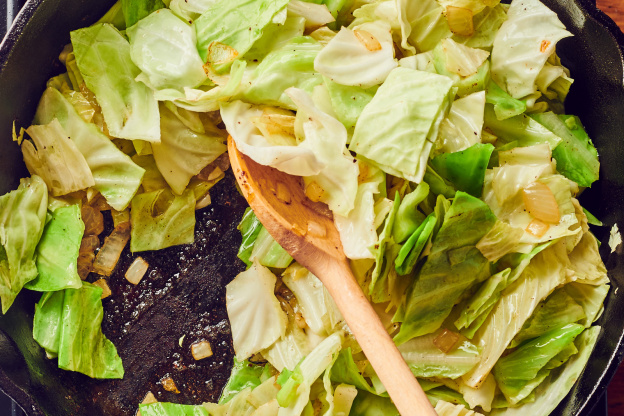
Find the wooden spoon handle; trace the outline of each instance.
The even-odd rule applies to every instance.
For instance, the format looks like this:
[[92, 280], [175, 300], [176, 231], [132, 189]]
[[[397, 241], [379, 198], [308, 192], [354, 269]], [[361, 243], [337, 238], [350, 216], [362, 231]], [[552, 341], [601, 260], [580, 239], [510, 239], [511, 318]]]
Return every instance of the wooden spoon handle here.
[[402, 416], [413, 416], [418, 415], [437, 416], [437, 414], [414, 376], [371, 305], [364, 295], [346, 261], [320, 265], [317, 276], [323, 276], [322, 281], [335, 301], [346, 322], [387, 391]]

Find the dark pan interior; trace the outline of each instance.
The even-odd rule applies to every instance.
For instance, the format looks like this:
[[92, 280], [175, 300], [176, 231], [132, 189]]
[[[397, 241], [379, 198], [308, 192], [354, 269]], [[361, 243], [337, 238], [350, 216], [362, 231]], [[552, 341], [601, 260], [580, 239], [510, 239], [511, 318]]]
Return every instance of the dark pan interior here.
[[[124, 362], [127, 377], [120, 381], [97, 381], [78, 374], [58, 370], [55, 362], [44, 358], [44, 353], [32, 339], [33, 305], [39, 295], [24, 290], [6, 316], [0, 317], [0, 388], [16, 400], [29, 415], [134, 415], [137, 404], [149, 390], [160, 400], [190, 403], [216, 400], [228, 376], [233, 355], [230, 332], [224, 305], [224, 287], [244, 266], [235, 256], [240, 239], [236, 226], [247, 204], [235, 190], [233, 177], [229, 175], [212, 192], [213, 204], [198, 213], [195, 244], [142, 255], [150, 264], [149, 273], [137, 287], [130, 285], [122, 275], [133, 257], [125, 251], [118, 270], [109, 280], [113, 296], [105, 300], [104, 333], [115, 343]], [[622, 358], [622, 336], [624, 328], [624, 300], [620, 286], [624, 284], [622, 248], [611, 254], [607, 243], [611, 225], [624, 223], [624, 148], [621, 139], [624, 129], [624, 97], [622, 48], [624, 37], [612, 21], [596, 10], [591, 1], [543, 0], [555, 10], [575, 37], [561, 42], [559, 52], [576, 80], [567, 103], [568, 112], [579, 115], [599, 150], [602, 164], [601, 181], [583, 193], [581, 203], [607, 225], [593, 230], [602, 242], [601, 253], [609, 270], [613, 285], [599, 324], [604, 328], [590, 362], [578, 384], [554, 414], [559, 415], [589, 415], [594, 403], [602, 394]], [[0, 141], [3, 147], [0, 153], [0, 193], [15, 189], [20, 177], [28, 175], [17, 146], [11, 140], [12, 122], [24, 127], [29, 124], [47, 79], [62, 71], [56, 57], [69, 39], [69, 31], [93, 23], [113, 4], [113, 0], [35, 0], [27, 3], [0, 49]], [[210, 341], [216, 353], [210, 358], [196, 363], [189, 354], [190, 343], [202, 338]], [[160, 384], [161, 377], [173, 377], [181, 394], [166, 393]]]

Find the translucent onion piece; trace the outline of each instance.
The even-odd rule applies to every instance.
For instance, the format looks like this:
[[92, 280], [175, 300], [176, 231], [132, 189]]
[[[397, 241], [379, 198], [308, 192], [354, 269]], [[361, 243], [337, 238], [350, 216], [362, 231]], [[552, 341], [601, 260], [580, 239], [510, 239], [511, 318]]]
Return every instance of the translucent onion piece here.
[[102, 291], [101, 299], [103, 299], [111, 295], [112, 293], [110, 289], [106, 280], [102, 278], [95, 281], [93, 284], [101, 288], [102, 288], [103, 292]]
[[380, 42], [370, 33], [364, 30], [358, 29], [354, 29], [353, 32], [357, 39], [361, 43], [365, 46], [367, 50], [372, 52], [377, 51], [382, 49]]
[[85, 225], [84, 236], [96, 236], [103, 232], [104, 226], [104, 221], [102, 213], [98, 210], [88, 205], [83, 205], [81, 209], [81, 213], [82, 219]]
[[446, 11], [446, 17], [451, 31], [455, 34], [462, 36], [472, 36], [474, 32], [473, 18], [473, 14], [471, 10], [463, 8], [451, 6], [447, 6]]
[[533, 219], [528, 225], [525, 230], [528, 233], [532, 235], [537, 238], [543, 237], [550, 227], [549, 225], [538, 219]]
[[145, 260], [138, 256], [132, 263], [128, 269], [125, 274], [125, 278], [132, 284], [137, 285], [142, 279], [149, 268], [149, 264]]
[[211, 197], [209, 193], [206, 193], [205, 195], [196, 201], [196, 203], [195, 210], [199, 210], [204, 208], [210, 205], [211, 203]]
[[437, 337], [433, 339], [433, 343], [438, 349], [446, 354], [447, 353], [452, 350], [459, 340], [460, 339], [460, 335], [445, 328]]
[[110, 276], [115, 267], [124, 248], [128, 242], [130, 237], [130, 222], [125, 222], [116, 227], [106, 239], [102, 247], [98, 253], [93, 264], [93, 270], [100, 275]]
[[191, 345], [191, 352], [195, 360], [201, 360], [205, 358], [211, 357], [213, 354], [210, 343], [206, 340], [202, 340]]
[[524, 188], [522, 193], [524, 202], [528, 213], [537, 219], [547, 223], [556, 224], [560, 223], [560, 215], [558, 205], [554, 195], [548, 186], [540, 182], [534, 182]]
[[77, 269], [79, 276], [84, 281], [93, 270], [93, 262], [95, 258], [95, 250], [100, 247], [100, 242], [98, 237], [94, 235], [83, 237], [79, 251], [79, 255], [77, 261]]
[[105, 211], [110, 210], [112, 209], [110, 205], [106, 202], [106, 200], [102, 195], [98, 193], [96, 197], [92, 198], [94, 199], [89, 202], [89, 205], [99, 211]]

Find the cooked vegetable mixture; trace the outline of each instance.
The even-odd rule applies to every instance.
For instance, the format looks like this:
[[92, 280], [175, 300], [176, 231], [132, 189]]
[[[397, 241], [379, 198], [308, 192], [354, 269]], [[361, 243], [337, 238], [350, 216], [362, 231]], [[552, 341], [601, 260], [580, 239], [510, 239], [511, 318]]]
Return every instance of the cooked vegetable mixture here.
[[[210, 188], [223, 177], [229, 166], [224, 141], [230, 134], [240, 151], [259, 163], [301, 177], [308, 198], [328, 204], [355, 275], [439, 415], [548, 415], [567, 394], [587, 363], [601, 328], [592, 325], [600, 315], [610, 282], [588, 224], [601, 225], [575, 198], [599, 178], [598, 154], [578, 117], [565, 114], [564, 101], [574, 81], [556, 54], [556, 43], [571, 35], [553, 12], [537, 0], [513, 0], [510, 5], [488, 0], [120, 0], [97, 24], [71, 32], [71, 42], [59, 56], [68, 71], [49, 80], [31, 127], [14, 133], [32, 177], [23, 179], [18, 189], [0, 197], [0, 298], [4, 314], [22, 288], [44, 292], [36, 307], [33, 337], [60, 367], [96, 378], [122, 378], [125, 370], [114, 345], [101, 333], [102, 299], [112, 294], [106, 281], [128, 241], [133, 253], [194, 242], [195, 211], [210, 205]], [[226, 286], [227, 307], [236, 355], [232, 374], [218, 402], [194, 406], [158, 402], [150, 392], [140, 406], [141, 415], [280, 415], [398, 415], [397, 411], [320, 280], [291, 259], [248, 209], [240, 224], [242, 242], [238, 256], [249, 267]], [[124, 275], [134, 285], [147, 278], [148, 263], [138, 256]], [[203, 340], [191, 346], [196, 361], [212, 356], [211, 343]], [[104, 210], [110, 212], [116, 226], [100, 247]], [[160, 380], [164, 390], [178, 391], [173, 379]]]

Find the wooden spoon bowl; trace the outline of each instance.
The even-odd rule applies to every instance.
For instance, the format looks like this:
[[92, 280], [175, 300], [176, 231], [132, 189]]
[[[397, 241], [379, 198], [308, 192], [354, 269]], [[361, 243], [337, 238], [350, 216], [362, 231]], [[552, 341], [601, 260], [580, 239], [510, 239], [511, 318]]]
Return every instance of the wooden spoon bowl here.
[[333, 222], [333, 217], [325, 204], [311, 202], [304, 194], [301, 178], [289, 175], [270, 167], [258, 164], [238, 151], [233, 140], [228, 137], [228, 151], [233, 172], [244, 196], [260, 221], [275, 240], [300, 264], [309, 270], [321, 280], [336, 303], [346, 322], [389, 394], [402, 416], [420, 415], [436, 416], [435, 412], [419, 384], [413, 375], [352, 274], [348, 261], [343, 251], [339, 234]]

